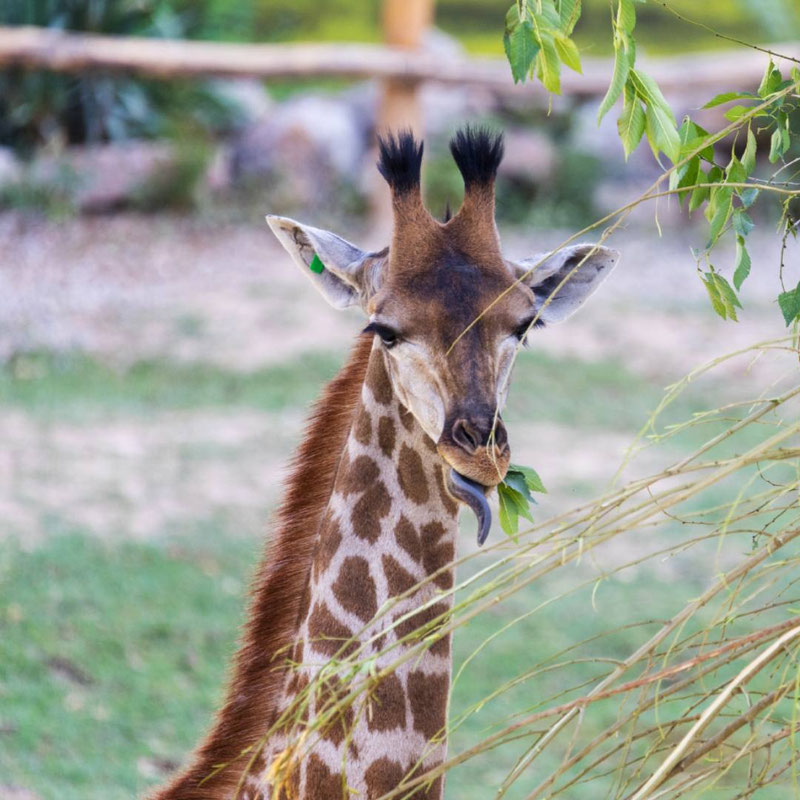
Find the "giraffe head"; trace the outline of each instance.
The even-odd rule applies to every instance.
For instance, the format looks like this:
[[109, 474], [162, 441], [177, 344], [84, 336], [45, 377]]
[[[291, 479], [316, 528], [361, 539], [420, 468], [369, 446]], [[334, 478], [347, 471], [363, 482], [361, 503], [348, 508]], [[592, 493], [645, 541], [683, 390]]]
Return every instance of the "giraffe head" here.
[[[368, 330], [377, 336], [395, 394], [436, 445], [439, 455], [469, 486], [492, 487], [502, 480], [508, 467], [510, 451], [500, 412], [505, 402], [514, 355], [532, 326], [561, 322], [574, 312], [610, 272], [618, 260], [619, 252], [597, 245], [577, 245], [515, 262], [503, 257], [494, 216], [494, 182], [503, 151], [502, 136], [468, 128], [455, 135], [449, 147], [465, 183], [465, 198], [456, 216], [440, 222], [431, 216], [421, 200], [420, 175], [423, 148], [409, 132], [380, 139], [378, 168], [392, 190], [394, 226], [390, 247], [367, 253], [334, 234], [281, 217], [267, 216], [268, 222], [293, 259], [332, 305], [340, 309], [357, 304], [369, 318]], [[451, 482], [452, 493], [468, 502], [459, 487]]]

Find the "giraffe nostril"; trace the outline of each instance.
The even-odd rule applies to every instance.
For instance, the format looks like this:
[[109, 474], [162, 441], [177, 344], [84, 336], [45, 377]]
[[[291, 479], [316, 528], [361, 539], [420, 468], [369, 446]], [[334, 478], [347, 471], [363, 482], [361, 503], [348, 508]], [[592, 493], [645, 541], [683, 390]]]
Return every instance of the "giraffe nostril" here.
[[481, 443], [481, 439], [480, 435], [474, 427], [465, 419], [457, 419], [453, 426], [451, 435], [454, 442], [460, 447], [469, 453], [473, 453], [477, 450]]

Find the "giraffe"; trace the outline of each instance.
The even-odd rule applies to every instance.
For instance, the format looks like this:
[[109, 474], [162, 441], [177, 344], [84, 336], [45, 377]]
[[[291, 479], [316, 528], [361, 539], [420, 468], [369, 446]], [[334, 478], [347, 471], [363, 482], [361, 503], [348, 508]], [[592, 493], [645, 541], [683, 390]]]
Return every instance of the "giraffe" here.
[[446, 624], [452, 609], [458, 509], [464, 504], [477, 513], [481, 542], [491, 519], [486, 497], [504, 476], [511, 454], [501, 416], [515, 353], [533, 326], [560, 322], [577, 309], [617, 264], [619, 252], [597, 245], [578, 245], [515, 262], [503, 257], [494, 218], [494, 182], [503, 152], [502, 135], [467, 127], [456, 134], [449, 146], [466, 188], [459, 213], [440, 222], [431, 216], [421, 200], [420, 175], [423, 147], [409, 132], [379, 139], [379, 169], [391, 189], [394, 221], [390, 247], [368, 253], [334, 234], [283, 217], [267, 216], [269, 225], [296, 264], [334, 307], [359, 306], [369, 319], [346, 364], [317, 403], [296, 456], [274, 532], [255, 582], [250, 613], [223, 708], [186, 769], [150, 797], [154, 800], [375, 800], [416, 780], [396, 796], [441, 800], [444, 786], [435, 768], [444, 761], [452, 649]]

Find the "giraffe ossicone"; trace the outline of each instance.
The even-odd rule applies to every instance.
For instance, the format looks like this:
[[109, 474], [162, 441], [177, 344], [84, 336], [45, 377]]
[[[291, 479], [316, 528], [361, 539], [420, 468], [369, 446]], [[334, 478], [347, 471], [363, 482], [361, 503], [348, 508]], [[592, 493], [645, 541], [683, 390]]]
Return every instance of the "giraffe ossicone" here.
[[455, 215], [439, 222], [425, 209], [419, 188], [423, 147], [409, 132], [380, 139], [378, 168], [391, 188], [394, 220], [391, 244], [381, 251], [366, 252], [332, 233], [284, 217], [268, 216], [269, 225], [303, 273], [335, 308], [360, 307], [369, 320], [342, 372], [329, 384], [310, 418], [254, 587], [252, 605], [223, 709], [186, 769], [153, 795], [154, 800], [339, 800], [352, 797], [375, 800], [387, 795], [440, 800], [443, 793], [451, 656], [450, 629], [459, 502], [470, 506], [480, 518], [479, 540], [488, 532], [487, 494], [504, 478], [511, 454], [501, 416], [515, 354], [533, 325], [557, 323], [574, 312], [615, 267], [619, 253], [599, 245], [578, 245], [515, 263], [503, 257], [494, 217], [494, 181], [503, 151], [502, 136], [467, 127], [453, 138], [450, 149], [466, 184], [463, 204]]

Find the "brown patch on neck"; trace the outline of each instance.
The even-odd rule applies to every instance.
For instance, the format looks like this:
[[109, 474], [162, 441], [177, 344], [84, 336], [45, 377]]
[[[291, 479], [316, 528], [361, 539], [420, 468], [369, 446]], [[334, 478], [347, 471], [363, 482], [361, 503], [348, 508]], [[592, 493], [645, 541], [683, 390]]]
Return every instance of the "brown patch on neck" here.
[[[226, 701], [205, 741], [196, 749], [191, 765], [168, 785], [149, 796], [154, 800], [221, 800], [235, 789], [252, 756], [246, 750], [260, 739], [274, 722], [286, 671], [286, 660], [298, 627], [302, 595], [308, 583], [313, 554], [323, 516], [332, 492], [336, 473], [359, 402], [372, 345], [372, 335], [360, 336], [345, 367], [328, 385], [315, 407], [307, 427], [306, 435], [297, 452], [277, 519], [276, 531], [271, 538], [254, 582], [251, 607], [241, 646], [237, 654]], [[211, 777], [218, 764], [229, 765]]]

